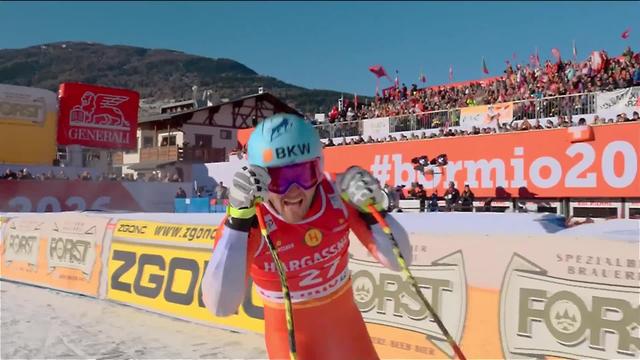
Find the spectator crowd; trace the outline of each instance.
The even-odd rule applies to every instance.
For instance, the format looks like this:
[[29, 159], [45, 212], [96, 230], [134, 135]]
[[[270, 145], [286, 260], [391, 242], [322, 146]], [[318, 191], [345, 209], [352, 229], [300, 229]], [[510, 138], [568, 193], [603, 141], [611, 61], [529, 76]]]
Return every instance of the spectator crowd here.
[[166, 172], [163, 176], [160, 171], [151, 172], [149, 176], [140, 172], [135, 176], [131, 173], [124, 174], [120, 176], [114, 173], [104, 174], [95, 177], [91, 172], [87, 171], [79, 173], [74, 177], [67, 176], [64, 170], [60, 169], [57, 173], [52, 170], [34, 175], [26, 168], [17, 171], [7, 168], [4, 173], [0, 176], [0, 180], [36, 180], [40, 181], [59, 180], [101, 181], [155, 182], [183, 182], [178, 174]]
[[394, 86], [380, 96], [376, 95], [375, 101], [370, 104], [356, 107], [354, 102], [347, 103], [340, 111], [336, 105], [328, 114], [328, 123], [412, 114], [521, 100], [533, 100], [548, 97], [615, 90], [640, 84], [640, 53], [635, 53], [628, 47], [619, 57], [609, 57], [605, 50], [600, 51], [602, 61], [594, 61], [592, 56], [581, 62], [560, 59], [555, 62], [547, 59], [543, 65], [539, 61], [524, 65], [507, 63], [503, 76], [481, 81], [474, 81], [458, 85], [454, 84], [419, 89], [415, 83], [408, 87], [404, 84]]
[[400, 200], [419, 200], [419, 211], [423, 212], [427, 211], [432, 212], [438, 212], [440, 208], [438, 202], [444, 200], [445, 204], [444, 211], [458, 211], [469, 212], [473, 211], [473, 204], [475, 197], [468, 184], [465, 184], [464, 189], [462, 193], [456, 188], [454, 182], [449, 182], [448, 186], [443, 195], [439, 197], [437, 189], [429, 196], [423, 184], [414, 181], [410, 189], [406, 189], [404, 185], [400, 185], [393, 187], [386, 183], [385, 190], [388, 194], [389, 202], [388, 210], [403, 212], [400, 208]]
[[[581, 125], [583, 120], [574, 115], [595, 113], [595, 97], [593, 93], [597, 91], [607, 91], [640, 85], [640, 53], [635, 53], [628, 47], [621, 56], [610, 58], [605, 51], [600, 51], [600, 64], [592, 63], [592, 56], [580, 63], [560, 60], [554, 63], [548, 60], [542, 65], [513, 65], [508, 62], [503, 76], [486, 80], [418, 89], [416, 83], [407, 88], [405, 84], [387, 89], [369, 105], [357, 105], [347, 101], [340, 111], [334, 106], [323, 126], [318, 127], [322, 137], [329, 139], [327, 146], [336, 145], [336, 139], [343, 138], [342, 144], [355, 144], [410, 140], [439, 137], [499, 133], [515, 131], [534, 130]], [[459, 124], [460, 108], [471, 106], [491, 104], [510, 101], [520, 101], [514, 104], [513, 120], [509, 123], [498, 123], [496, 127], [476, 128], [469, 130], [449, 129]], [[360, 120], [389, 116], [391, 132], [418, 131], [437, 128], [438, 132], [394, 136], [390, 135], [385, 139], [377, 139], [357, 137], [345, 142], [346, 137], [357, 136], [362, 133]], [[595, 117], [593, 124], [638, 121], [638, 113], [620, 114], [616, 118], [602, 119]], [[546, 118], [542, 124], [538, 118], [556, 117], [555, 122]], [[572, 95], [559, 98], [563, 95]]]

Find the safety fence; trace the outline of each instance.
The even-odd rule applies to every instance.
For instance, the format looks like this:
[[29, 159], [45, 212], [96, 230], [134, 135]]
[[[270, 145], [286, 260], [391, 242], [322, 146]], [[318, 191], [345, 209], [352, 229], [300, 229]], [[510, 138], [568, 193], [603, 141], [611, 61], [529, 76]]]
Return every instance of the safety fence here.
[[[436, 214], [391, 214], [409, 232], [414, 255], [411, 268], [424, 293], [468, 358], [556, 357], [636, 359], [640, 353], [634, 342], [634, 330], [640, 326], [640, 264], [637, 220], [614, 220], [565, 229], [564, 218], [550, 214], [491, 214], [440, 213]], [[214, 243], [214, 238], [223, 214], [84, 213], [34, 214], [13, 213], [0, 215], [1, 278], [72, 292], [122, 303], [174, 317], [231, 329], [263, 333], [263, 304], [249, 281], [245, 298], [236, 315], [223, 318], [213, 316], [203, 305], [201, 283]], [[368, 325], [369, 332], [381, 358], [453, 358], [453, 353], [427, 311], [415, 298], [410, 285], [400, 274], [373, 263], [365, 248], [352, 236], [350, 263], [354, 299]], [[616, 337], [588, 336], [614, 330]]]
[[[569, 117], [599, 114], [608, 118], [615, 117], [618, 113], [638, 111], [637, 99], [640, 92], [640, 87], [633, 87], [609, 92], [601, 92], [583, 93], [549, 97], [542, 97], [496, 104], [459, 108], [361, 120], [318, 124], [316, 128], [323, 139], [356, 136], [371, 136], [375, 139], [384, 138], [390, 134], [401, 132], [437, 129], [444, 127], [459, 127], [469, 131], [473, 126], [484, 127], [495, 127], [498, 121], [502, 124], [526, 119], [533, 120], [553, 119], [559, 116]], [[594, 117], [590, 115], [588, 122]]]

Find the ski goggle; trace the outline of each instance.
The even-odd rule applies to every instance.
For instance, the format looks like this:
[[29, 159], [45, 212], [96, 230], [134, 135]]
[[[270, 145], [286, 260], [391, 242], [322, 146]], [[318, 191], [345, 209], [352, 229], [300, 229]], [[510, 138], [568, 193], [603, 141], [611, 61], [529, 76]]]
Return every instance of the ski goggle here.
[[302, 163], [278, 167], [267, 168], [268, 174], [272, 177], [268, 187], [268, 191], [281, 195], [285, 194], [292, 185], [296, 184], [306, 191], [318, 184], [322, 177], [322, 172], [320, 168], [320, 159], [315, 159], [313, 160]]

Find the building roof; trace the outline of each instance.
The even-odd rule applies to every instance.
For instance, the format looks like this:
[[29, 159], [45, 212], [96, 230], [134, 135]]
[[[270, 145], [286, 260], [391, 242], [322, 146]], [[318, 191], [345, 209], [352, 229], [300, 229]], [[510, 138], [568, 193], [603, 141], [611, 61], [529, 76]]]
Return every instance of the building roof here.
[[[156, 114], [139, 119], [138, 123], [141, 127], [146, 128], [161, 124], [170, 123], [175, 127], [180, 125], [194, 118], [195, 113], [202, 113], [215, 114], [220, 113], [224, 107], [228, 107], [234, 110], [243, 108], [247, 109], [248, 113], [238, 115], [252, 116], [259, 120], [267, 116], [271, 115], [271, 113], [265, 116], [261, 116], [262, 111], [252, 114], [252, 109], [245, 105], [246, 100], [255, 99], [256, 104], [268, 103], [272, 108], [268, 112], [277, 113], [290, 113], [302, 116], [300, 112], [291, 107], [275, 96], [267, 92], [259, 94], [255, 94], [242, 97], [229, 101], [210, 106], [174, 113]], [[248, 126], [244, 120], [240, 125], [234, 120], [232, 125], [209, 124], [210, 125], [235, 128], [241, 128], [252, 127]], [[235, 113], [241, 112], [239, 110]]]

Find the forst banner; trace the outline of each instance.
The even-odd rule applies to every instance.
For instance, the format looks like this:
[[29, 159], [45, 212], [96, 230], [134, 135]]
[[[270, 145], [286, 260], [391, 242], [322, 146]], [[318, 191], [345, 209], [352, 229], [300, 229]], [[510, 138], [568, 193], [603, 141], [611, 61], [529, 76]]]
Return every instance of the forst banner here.
[[137, 138], [136, 134], [138, 123], [139, 95], [136, 91], [76, 83], [62, 83], [59, 88], [58, 144], [63, 145], [81, 145], [94, 148], [115, 149], [135, 149], [137, 145]]
[[[609, 125], [592, 126], [586, 136], [575, 136], [580, 127], [553, 129], [543, 131], [440, 138], [425, 140], [403, 141], [378, 144], [355, 145], [324, 148], [325, 170], [331, 173], [341, 173], [354, 164], [367, 169], [383, 184], [410, 186], [414, 182], [420, 182], [430, 192], [436, 189], [441, 196], [451, 180], [459, 189], [468, 184], [477, 197], [565, 198], [570, 197], [640, 197], [640, 177], [638, 173], [638, 155], [640, 148], [640, 121]], [[429, 160], [443, 153], [448, 155], [448, 165], [432, 174], [425, 174], [415, 171], [410, 159], [427, 154]]]
[[103, 265], [101, 258], [104, 237], [109, 219], [105, 217], [96, 217], [77, 214], [66, 214], [46, 217], [31, 215], [11, 218], [3, 225], [1, 250], [1, 277], [14, 280], [97, 297]]
[[[637, 359], [640, 354], [640, 244], [636, 241], [623, 241], [601, 233], [586, 235], [556, 228], [542, 216], [493, 214], [471, 214], [465, 219], [442, 215], [403, 214], [399, 218], [410, 233], [414, 258], [410, 268], [422, 291], [468, 359], [547, 359], [554, 358], [577, 359]], [[455, 358], [454, 352], [407, 280], [400, 273], [381, 267], [358, 241], [352, 236], [350, 262], [355, 300], [368, 326], [369, 333], [381, 358], [410, 359], [432, 359]], [[456, 228], [459, 221], [474, 222], [475, 227]]]

